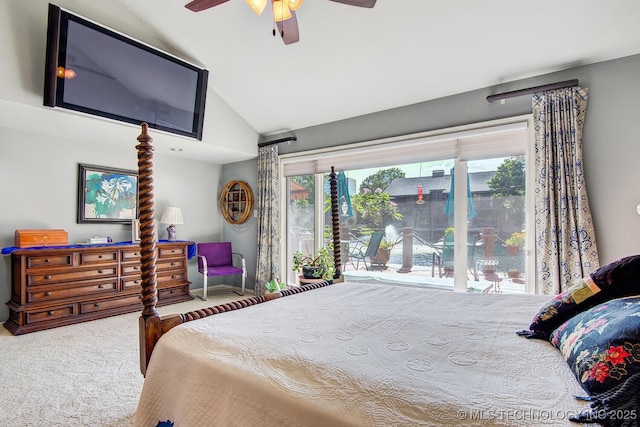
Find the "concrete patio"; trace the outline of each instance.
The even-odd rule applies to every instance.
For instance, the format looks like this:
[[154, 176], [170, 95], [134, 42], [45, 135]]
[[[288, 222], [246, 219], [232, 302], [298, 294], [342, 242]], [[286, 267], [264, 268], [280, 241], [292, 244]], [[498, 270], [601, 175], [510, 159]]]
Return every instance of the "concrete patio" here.
[[[413, 265], [409, 273], [399, 273], [402, 264], [388, 262], [384, 268], [372, 267], [367, 263], [369, 270], [365, 269], [364, 263], [360, 261], [358, 270], [352, 261], [343, 266], [343, 275], [347, 281], [373, 281], [398, 285], [419, 286], [448, 290], [454, 290], [454, 279], [450, 277], [440, 277], [440, 271], [437, 266], [425, 265]], [[524, 279], [512, 279], [503, 274], [497, 274], [497, 280], [489, 280], [479, 271], [477, 282], [473, 275], [468, 272], [467, 277], [468, 292], [524, 294], [525, 290]], [[432, 250], [428, 247], [418, 245], [414, 247], [414, 258], [425, 259], [424, 255]], [[397, 260], [402, 258], [402, 248], [400, 244], [392, 250], [391, 260]]]

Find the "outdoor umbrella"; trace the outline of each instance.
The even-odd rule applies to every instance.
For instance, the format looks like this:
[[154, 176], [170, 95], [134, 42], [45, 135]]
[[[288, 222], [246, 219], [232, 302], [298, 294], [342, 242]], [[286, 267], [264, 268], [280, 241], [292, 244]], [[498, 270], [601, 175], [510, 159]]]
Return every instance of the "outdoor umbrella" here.
[[[454, 215], [454, 171], [452, 168], [451, 176], [451, 180], [450, 191], [447, 198], [444, 210], [447, 215], [452, 219]], [[468, 220], [477, 216], [477, 215], [471, 191], [470, 186], [469, 174], [467, 172], [467, 214]]]
[[353, 211], [346, 177], [343, 171], [337, 174], [337, 186], [338, 202], [340, 214], [341, 217], [353, 217]]

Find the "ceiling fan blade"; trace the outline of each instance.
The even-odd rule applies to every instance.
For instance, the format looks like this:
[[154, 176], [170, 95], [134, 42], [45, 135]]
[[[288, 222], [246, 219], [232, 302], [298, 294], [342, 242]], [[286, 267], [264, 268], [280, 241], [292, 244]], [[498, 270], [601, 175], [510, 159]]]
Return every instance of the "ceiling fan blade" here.
[[291, 13], [292, 17], [284, 21], [278, 22], [276, 23], [280, 34], [281, 34], [284, 43], [287, 45], [298, 42], [299, 40], [299, 30], [296, 16], [294, 11], [292, 9]]
[[185, 5], [186, 8], [194, 12], [199, 12], [215, 6], [217, 6], [226, 2], [230, 0], [194, 0], [189, 3]]
[[373, 8], [376, 2], [376, 0], [330, 0], [339, 3], [353, 6], [369, 8]]

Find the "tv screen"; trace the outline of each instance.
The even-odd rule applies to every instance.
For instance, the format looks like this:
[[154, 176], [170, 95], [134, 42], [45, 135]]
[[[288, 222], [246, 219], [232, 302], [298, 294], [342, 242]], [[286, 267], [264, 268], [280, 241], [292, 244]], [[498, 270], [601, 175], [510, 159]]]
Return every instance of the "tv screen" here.
[[208, 71], [66, 11], [50, 3], [49, 8], [45, 78], [44, 105], [69, 109], [138, 125], [143, 122], [149, 123], [149, 127], [202, 140]]

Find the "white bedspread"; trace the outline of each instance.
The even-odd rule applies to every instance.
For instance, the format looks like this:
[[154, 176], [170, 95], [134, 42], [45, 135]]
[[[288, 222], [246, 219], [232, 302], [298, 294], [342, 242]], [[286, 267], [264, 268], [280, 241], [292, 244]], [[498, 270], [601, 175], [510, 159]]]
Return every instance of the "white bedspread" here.
[[527, 328], [532, 317], [549, 297], [518, 295], [470, 294], [396, 286], [353, 283], [342, 283], [191, 322], [175, 328], [161, 338], [152, 355], [135, 420], [135, 426], [156, 426], [158, 422], [169, 420], [179, 427], [212, 426], [392, 426], [434, 425], [570, 425], [567, 416], [585, 409], [587, 405], [573, 399], [572, 394], [585, 395], [557, 350], [547, 342], [516, 336], [515, 331]]

